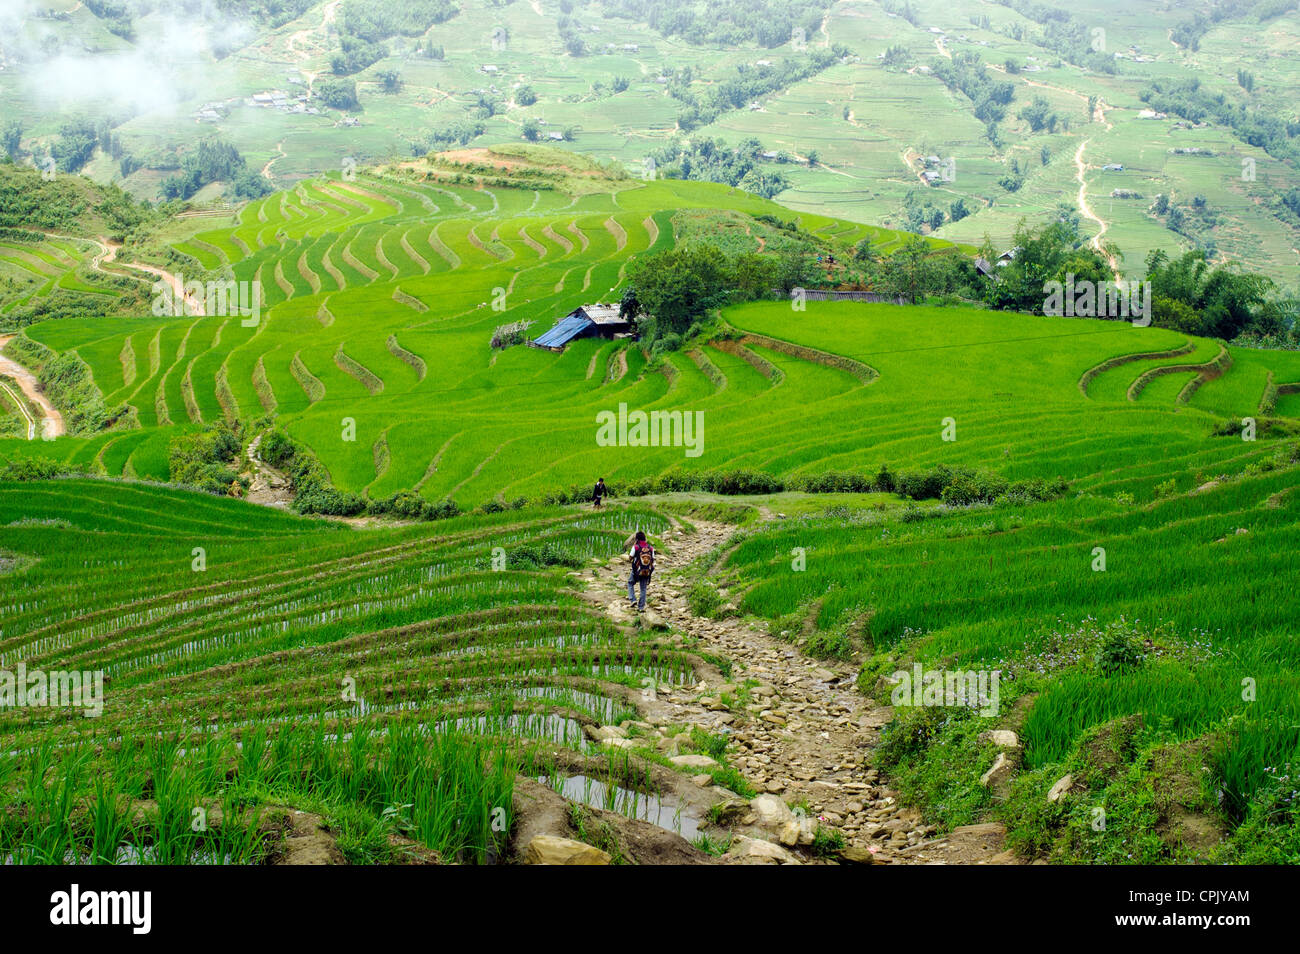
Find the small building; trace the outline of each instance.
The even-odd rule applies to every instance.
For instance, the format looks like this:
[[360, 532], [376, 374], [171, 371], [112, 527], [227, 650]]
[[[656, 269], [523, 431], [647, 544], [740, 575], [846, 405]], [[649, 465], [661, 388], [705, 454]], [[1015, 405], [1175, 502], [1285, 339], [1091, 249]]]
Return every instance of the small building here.
[[621, 307], [617, 304], [596, 303], [581, 306], [560, 319], [551, 329], [529, 342], [530, 346], [561, 353], [569, 342], [581, 338], [594, 337], [611, 338], [632, 333], [635, 326], [621, 316]]
[[1124, 165], [1117, 163], [1111, 163], [1103, 166], [1103, 171], [1114, 172], [1120, 172], [1124, 171]]

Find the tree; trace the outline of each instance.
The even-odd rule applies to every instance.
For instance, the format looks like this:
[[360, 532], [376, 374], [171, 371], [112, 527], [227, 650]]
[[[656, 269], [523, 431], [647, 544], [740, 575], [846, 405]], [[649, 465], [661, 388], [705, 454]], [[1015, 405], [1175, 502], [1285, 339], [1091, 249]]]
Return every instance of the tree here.
[[11, 159], [16, 159], [19, 153], [23, 131], [23, 127], [20, 121], [12, 120], [5, 124], [0, 134], [0, 146]]
[[931, 258], [931, 248], [920, 236], [914, 236], [901, 248], [883, 261], [879, 270], [879, 283], [888, 295], [901, 297], [912, 303], [918, 303], [930, 292], [936, 270]]
[[525, 107], [534, 105], [538, 98], [536, 93], [532, 87], [528, 85], [522, 85], [516, 89], [514, 98], [517, 105]]
[[541, 127], [536, 119], [530, 118], [523, 123], [522, 131], [523, 137], [528, 141], [533, 142], [537, 141], [541, 133]]
[[394, 94], [398, 92], [402, 89], [404, 84], [400, 73], [394, 70], [384, 70], [377, 73], [376, 77], [379, 81], [382, 91], [389, 94]]
[[714, 245], [694, 243], [636, 257], [629, 268], [629, 279], [636, 299], [650, 317], [650, 339], [670, 333], [686, 335], [708, 311], [721, 305], [726, 299], [726, 263], [724, 254]]
[[[1276, 286], [1267, 277], [1223, 267], [1215, 268], [1210, 265], [1204, 249], [1193, 249], [1173, 260], [1161, 249], [1148, 255], [1146, 280], [1150, 283], [1153, 300], [1164, 299], [1172, 304], [1164, 306], [1164, 317], [1178, 330], [1230, 340], [1245, 331], [1266, 326], [1270, 313], [1267, 299]], [[1194, 324], [1187, 313], [1189, 309], [1196, 317]]]
[[360, 108], [355, 81], [339, 79], [319, 81], [314, 86], [314, 95], [320, 99], [326, 106], [341, 110], [356, 110]]
[[807, 287], [817, 282], [819, 278], [815, 264], [808, 256], [799, 250], [792, 249], [784, 252], [780, 255], [775, 273], [776, 286], [786, 294], [796, 288]]

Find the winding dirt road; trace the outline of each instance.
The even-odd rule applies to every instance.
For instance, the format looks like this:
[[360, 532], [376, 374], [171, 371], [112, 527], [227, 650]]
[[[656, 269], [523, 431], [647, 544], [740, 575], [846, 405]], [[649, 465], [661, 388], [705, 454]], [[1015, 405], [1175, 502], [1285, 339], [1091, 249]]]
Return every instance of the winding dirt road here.
[[1121, 278], [1115, 255], [1102, 247], [1102, 238], [1108, 229], [1108, 223], [1094, 212], [1087, 200], [1086, 165], [1083, 158], [1084, 151], [1090, 140], [1085, 139], [1080, 144], [1074, 156], [1074, 161], [1076, 168], [1076, 179], [1079, 184], [1077, 203], [1082, 215], [1098, 224], [1099, 230], [1088, 243], [1097, 251], [1105, 255], [1117, 281]]
[[[41, 409], [42, 416], [39, 422], [40, 436], [47, 440], [66, 434], [66, 425], [63, 417], [41, 390], [37, 377], [30, 370], [3, 354], [3, 349], [15, 335], [0, 335], [0, 373], [15, 380], [22, 392], [31, 403]], [[38, 423], [8, 385], [0, 383], [18, 405], [28, 424], [28, 439], [33, 440], [37, 438]]]

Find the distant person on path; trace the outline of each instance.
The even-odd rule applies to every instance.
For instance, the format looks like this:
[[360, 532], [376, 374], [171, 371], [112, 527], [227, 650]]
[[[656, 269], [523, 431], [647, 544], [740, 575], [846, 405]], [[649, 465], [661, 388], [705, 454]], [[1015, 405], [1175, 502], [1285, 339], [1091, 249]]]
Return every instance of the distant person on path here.
[[[630, 605], [643, 612], [646, 607], [647, 588], [655, 567], [655, 551], [646, 538], [644, 531], [637, 531], [634, 536], [624, 543], [633, 545], [630, 552], [630, 574], [628, 580], [628, 596]], [[638, 603], [635, 590], [638, 583], [640, 590]]]
[[602, 498], [609, 494], [603, 478], [599, 478], [593, 490], [593, 506], [600, 509], [602, 502]]

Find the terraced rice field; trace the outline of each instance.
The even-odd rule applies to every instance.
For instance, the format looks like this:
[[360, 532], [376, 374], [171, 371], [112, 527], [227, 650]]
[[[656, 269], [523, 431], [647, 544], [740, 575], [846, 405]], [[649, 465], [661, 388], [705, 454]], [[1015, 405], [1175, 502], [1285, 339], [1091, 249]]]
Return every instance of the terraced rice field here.
[[[667, 523], [650, 512], [629, 510], [592, 515], [547, 510], [419, 527], [359, 530], [179, 491], [87, 480], [0, 487], [0, 552], [28, 562], [23, 573], [5, 580], [0, 668], [46, 671], [103, 670], [106, 684], [100, 718], [86, 719], [78, 708], [5, 708], [0, 722], [0, 779], [28, 771], [48, 772], [49, 789], [85, 794], [90, 772], [104, 772], [105, 805], [115, 797], [150, 798], [138, 783], [149, 772], [163, 818], [133, 826], [127, 812], [108, 832], [57, 813], [59, 807], [0, 785], [6, 799], [21, 797], [38, 817], [0, 825], [0, 855], [30, 862], [116, 857], [147, 844], [176, 862], [203, 862], [234, 850], [236, 861], [259, 860], [257, 837], [168, 828], [164, 776], [194, 805], [220, 804], [211, 772], [224, 760], [236, 765], [249, 804], [281, 798], [351, 801], [380, 812], [397, 790], [358, 776], [369, 752], [383, 765], [412, 749], [439, 754], [422, 778], [438, 788], [438, 817], [413, 817], [412, 836], [435, 850], [479, 860], [501, 847], [510, 827], [491, 827], [509, 817], [514, 773], [523, 764], [541, 764], [540, 749], [588, 750], [582, 724], [615, 722], [631, 713], [626, 688], [690, 678], [692, 657], [615, 628], [565, 590], [562, 560], [575, 566], [616, 551], [635, 527], [657, 532]], [[335, 786], [351, 764], [352, 791]]]
[[[176, 248], [201, 270], [261, 284], [265, 309], [251, 327], [229, 315], [62, 319], [27, 328], [29, 339], [87, 362], [108, 406], [132, 405], [141, 427], [49, 442], [3, 441], [3, 455], [60, 456], [111, 476], [166, 479], [171, 438], [222, 417], [254, 421], [268, 414], [316, 453], [337, 486], [379, 498], [404, 489], [465, 507], [544, 495], [603, 475], [613, 488], [675, 471], [755, 470], [782, 477], [970, 467], [1015, 480], [1064, 478], [1065, 498], [961, 509], [870, 498], [854, 513], [820, 511], [742, 535], [720, 565], [740, 611], [831, 640], [850, 633], [868, 650], [867, 677], [893, 653], [1024, 673], [1024, 769], [1039, 783], [1068, 764], [1088, 730], [1138, 710], [1180, 742], [1214, 737], [1213, 776], [1235, 817], [1247, 818], [1265, 782], [1259, 770], [1296, 752], [1295, 666], [1296, 458], [1287, 456], [1300, 398], [1300, 355], [1249, 351], [1124, 323], [879, 304], [759, 302], [724, 310], [730, 334], [655, 361], [627, 342], [577, 340], [562, 353], [488, 346], [496, 326], [529, 319], [542, 329], [580, 303], [618, 300], [629, 256], [670, 245], [681, 209], [777, 213], [777, 206], [717, 186], [664, 181], [575, 194], [385, 175], [316, 179], [244, 207], [236, 227], [203, 231]], [[272, 838], [254, 812], [299, 803], [333, 816], [360, 806], [339, 842], [352, 860], [390, 859], [374, 834], [412, 804], [438, 807], [398, 826], [443, 858], [490, 861], [502, 851], [517, 773], [560, 777], [545, 759], [586, 750], [583, 727], [634, 718], [631, 693], [647, 681], [692, 681], [698, 660], [678, 645], [625, 631], [576, 597], [564, 569], [611, 556], [635, 527], [662, 533], [669, 521], [647, 505], [595, 514], [539, 506], [405, 527], [332, 524], [154, 485], [77, 479], [0, 486], [0, 669], [101, 670], [108, 680], [100, 719], [42, 707], [0, 712], [0, 793], [26, 788], [24, 812], [0, 831], [0, 855], [20, 861], [115, 860], [149, 846], [148, 860], [261, 861]], [[1135, 622], [1170, 650], [1148, 668], [1116, 678], [1050, 670], [1078, 632]], [[600, 446], [596, 415], [621, 407], [701, 415], [699, 448]], [[191, 831], [182, 818], [195, 803], [222, 809], [220, 832]], [[864, 228], [804, 215], [801, 223], [848, 245]], [[953, 786], [990, 766], [987, 747], [963, 758]], [[90, 798], [101, 820], [86, 823], [67, 809]], [[1242, 680], [1256, 682], [1259, 695], [1243, 709]]]
[[[237, 228], [202, 231], [176, 248], [195, 262], [187, 278], [222, 273], [261, 286], [262, 320], [253, 327], [225, 315], [48, 322], [28, 329], [26, 335], [57, 352], [74, 350], [88, 363], [108, 405], [131, 404], [144, 431], [276, 411], [294, 434], [315, 448], [339, 487], [381, 494], [412, 487], [429, 496], [455, 495], [466, 502], [529, 493], [558, 481], [587, 480], [587, 460], [552, 460], [527, 479], [542, 447], [581, 450], [596, 409], [623, 401], [636, 406], [707, 399], [716, 388], [687, 356], [674, 357], [663, 375], [632, 374], [605, 387], [612, 346], [579, 341], [561, 358], [520, 348], [494, 356], [486, 346], [494, 326], [527, 319], [542, 328], [580, 303], [617, 299], [629, 256], [673, 242], [672, 214], [679, 209], [727, 208], [747, 212], [780, 212], [779, 206], [721, 187], [695, 183], [625, 183], [617, 190], [571, 196], [553, 189], [483, 188], [391, 176], [313, 179], [243, 208]], [[60, 445], [71, 460], [93, 460], [107, 474], [166, 478], [162, 439], [112, 433]], [[886, 246], [896, 237], [837, 220], [807, 215], [803, 224], [847, 245], [868, 233]], [[723, 405], [763, 389], [763, 378], [748, 367], [721, 359], [736, 377]], [[375, 467], [375, 445], [387, 444], [390, 465], [382, 474]], [[356, 421], [356, 441], [340, 440], [345, 417]]]
[[[1056, 452], [1063, 441], [1091, 474], [1101, 456], [1115, 455], [1115, 467], [1194, 453], [1207, 417], [1166, 413], [1173, 407], [1231, 417], [1292, 409], [1300, 371], [1292, 356], [1239, 354], [1219, 360], [1216, 346], [1167, 332], [1112, 323], [1011, 317], [971, 311], [813, 302], [805, 313], [774, 303], [729, 311], [738, 328], [819, 348], [847, 350], [880, 374], [870, 380], [810, 357], [775, 352], [760, 340], [672, 355], [651, 370], [636, 349], [616, 361], [614, 343], [578, 340], [562, 356], [521, 347], [494, 354], [487, 343], [496, 326], [527, 319], [538, 332], [580, 303], [618, 298], [628, 257], [672, 242], [676, 210], [722, 208], [758, 213], [777, 206], [707, 183], [658, 182], [581, 195], [511, 187], [477, 188], [439, 180], [363, 175], [351, 181], [320, 178], [246, 206], [236, 228], [204, 231], [177, 248], [209, 270], [226, 269], [239, 281], [259, 282], [265, 305], [255, 327], [223, 315], [45, 322], [25, 334], [56, 352], [75, 350], [89, 365], [108, 406], [133, 405], [143, 430], [62, 441], [52, 449], [111, 474], [166, 479], [165, 447], [172, 431], [229, 416], [252, 420], [273, 409], [290, 432], [314, 449], [340, 488], [382, 496], [404, 488], [471, 506], [492, 499], [532, 498], [600, 474], [621, 481], [670, 469], [751, 466], [784, 474], [854, 463], [863, 447], [899, 466], [932, 462], [940, 456], [932, 438], [944, 416], [960, 417], [959, 458], [993, 460], [1014, 476], [1072, 469]], [[594, 442], [596, 414], [625, 404], [634, 408], [705, 412], [705, 453], [687, 459], [679, 448], [600, 448]], [[1169, 434], [1156, 458], [1112, 435], [1148, 431], [1156, 420]], [[866, 227], [806, 215], [803, 224], [849, 245]], [[1174, 357], [1106, 365], [1119, 356], [1169, 351]], [[1161, 363], [1180, 364], [1180, 371], [1142, 376]], [[6, 441], [13, 454], [34, 451]]]
[[89, 268], [99, 246], [88, 240], [49, 235], [23, 230], [6, 230], [0, 238], [0, 316], [20, 306], [33, 304], [60, 290], [105, 296], [106, 305], [118, 292], [95, 281], [96, 273]]

